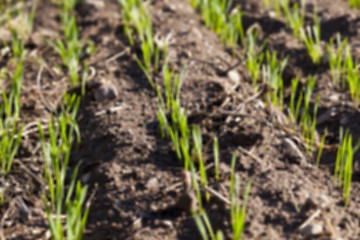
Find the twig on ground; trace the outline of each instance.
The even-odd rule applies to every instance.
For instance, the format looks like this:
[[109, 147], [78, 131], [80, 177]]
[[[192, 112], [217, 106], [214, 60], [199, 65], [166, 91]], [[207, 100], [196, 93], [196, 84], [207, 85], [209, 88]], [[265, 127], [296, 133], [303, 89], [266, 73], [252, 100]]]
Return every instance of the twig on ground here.
[[212, 195], [216, 197], [220, 200], [229, 205], [231, 204], [229, 200], [225, 198], [225, 197], [215, 190], [207, 186], [204, 186], [204, 189], [210, 193]]
[[112, 56], [105, 60], [105, 64], [108, 64], [113, 61], [129, 52], [130, 48], [125, 48], [125, 49], [118, 53]]
[[98, 111], [93, 115], [98, 116], [108, 113], [113, 113], [118, 111], [122, 109], [124, 107], [122, 106], [114, 106], [112, 107], [111, 107], [107, 109]]
[[269, 84], [263, 84], [260, 88], [258, 92], [255, 94], [251, 96], [244, 101], [239, 104], [236, 108], [235, 110], [238, 111], [242, 112], [242, 111], [246, 104], [247, 104], [255, 100], [256, 99], [263, 97], [264, 95], [272, 90]]
[[260, 164], [262, 164], [262, 160], [258, 157], [249, 151], [244, 148], [240, 146], [237, 146], [237, 149], [244, 154], [245, 154], [249, 156], [259, 163]]
[[41, 88], [41, 78], [44, 66], [42, 63], [38, 72], [36, 81], [37, 85], [38, 92], [40, 97], [40, 100], [44, 107], [46, 111], [47, 111], [51, 114], [56, 115], [57, 113], [55, 107], [50, 104], [50, 103], [46, 101], [42, 93]]
[[42, 186], [44, 186], [44, 183], [41, 178], [40, 178], [32, 172], [29, 169], [29, 168], [24, 165], [20, 160], [16, 159], [14, 159], [14, 163], [17, 163], [24, 172], [26, 173], [36, 181], [36, 182]]
[[4, 223], [5, 221], [12, 212], [16, 209], [15, 206], [15, 199], [13, 199], [9, 205], [8, 209], [6, 210], [1, 219], [0, 224], [0, 234], [1, 240], [6, 240], [6, 239], [3, 232], [4, 227]]
[[325, 201], [324, 201], [313, 214], [312, 214], [298, 227], [298, 231], [300, 231], [306, 227], [309, 223], [317, 217], [319, 216], [322, 211], [323, 210], [328, 206], [329, 202]]
[[283, 140], [286, 145], [290, 148], [296, 153], [303, 163], [307, 163], [306, 158], [302, 152], [301, 152], [297, 146], [292, 140], [288, 138], [284, 138]]

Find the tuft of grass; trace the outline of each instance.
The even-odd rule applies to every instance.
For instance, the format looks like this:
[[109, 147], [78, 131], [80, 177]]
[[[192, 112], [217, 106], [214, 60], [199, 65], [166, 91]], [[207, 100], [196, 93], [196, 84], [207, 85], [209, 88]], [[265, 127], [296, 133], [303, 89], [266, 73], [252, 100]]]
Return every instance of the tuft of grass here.
[[[60, 2], [62, 10], [60, 17], [64, 35], [64, 41], [59, 38], [54, 42], [46, 39], [46, 41], [54, 50], [61, 58], [68, 72], [72, 88], [73, 87], [81, 85], [81, 94], [84, 95], [85, 93], [85, 86], [87, 67], [86, 61], [81, 62], [80, 56], [82, 53], [86, 45], [86, 42], [80, 39], [80, 34], [79, 29], [77, 25], [76, 18], [73, 12], [76, 5], [82, 1], [76, 0], [65, 0]], [[90, 53], [94, 50], [89, 47], [87, 49], [87, 53]], [[82, 71], [79, 75], [79, 71], [82, 67]], [[88, 45], [91, 45], [90, 41]]]
[[302, 0], [301, 4], [299, 9], [299, 5], [295, 3], [292, 10], [291, 11], [289, 0], [283, 0], [280, 4], [285, 16], [287, 24], [289, 25], [293, 32], [293, 36], [296, 38], [300, 37], [299, 36], [299, 30], [304, 27], [305, 17], [305, 2]]
[[21, 106], [20, 95], [23, 77], [23, 65], [25, 54], [24, 40], [20, 37], [15, 29], [12, 29], [12, 47], [13, 57], [12, 61], [16, 64], [14, 73], [13, 74], [9, 93], [5, 93], [5, 89], [2, 89], [2, 103], [0, 106], [0, 115], [3, 116], [0, 120], [0, 149], [1, 169], [2, 173], [8, 174], [10, 172], [13, 160], [19, 148], [21, 140], [23, 128], [23, 123], [18, 130], [18, 122], [20, 119], [20, 110]]
[[310, 103], [312, 94], [316, 83], [316, 76], [308, 76], [308, 77], [304, 86], [296, 100], [295, 101], [298, 87], [299, 76], [292, 80], [292, 84], [290, 100], [290, 119], [291, 119], [298, 124], [302, 132], [303, 137], [307, 144], [306, 145], [307, 152], [314, 152], [315, 142], [316, 127], [318, 104], [321, 97], [317, 96], [313, 108], [313, 112], [311, 117]]
[[330, 71], [332, 79], [335, 85], [341, 88], [348, 88], [352, 99], [354, 99], [359, 105], [360, 99], [360, 91], [359, 72], [358, 63], [352, 56], [350, 47], [347, 43], [347, 39], [346, 38], [341, 41], [341, 37], [338, 33], [336, 40], [336, 44], [334, 44], [334, 40], [331, 38], [330, 43], [326, 45], [329, 61]]
[[320, 42], [320, 27], [314, 26], [313, 27], [307, 26], [305, 32], [304, 28], [300, 28], [300, 36], [302, 40], [306, 46], [308, 53], [313, 63], [318, 64], [319, 64], [323, 55], [323, 53]]
[[[291, 82], [291, 91], [289, 107], [290, 109], [290, 119], [292, 119], [294, 123], [298, 121], [299, 113], [302, 101], [303, 101], [303, 92], [302, 90], [298, 96], [297, 95], [298, 83], [299, 83], [299, 76], [297, 75]], [[297, 100], [298, 101], [295, 101], [296, 95], [297, 97]]]
[[[230, 185], [229, 189], [230, 199], [230, 214], [231, 224], [233, 235], [232, 239], [237, 240], [241, 240], [243, 233], [245, 225], [247, 199], [250, 191], [251, 185], [250, 181], [247, 183], [245, 188], [243, 197], [242, 204], [240, 204], [240, 188], [239, 177], [235, 173], [236, 153], [234, 153], [232, 157], [231, 166]], [[192, 212], [194, 219], [196, 225], [198, 229], [203, 240], [224, 240], [224, 233], [220, 230], [216, 230], [216, 235], [206, 212], [202, 207], [201, 201], [201, 197], [198, 197], [199, 205], [199, 210]], [[197, 182], [195, 173], [193, 172], [192, 176], [194, 184], [193, 185], [197, 193], [200, 193], [199, 186]]]
[[69, 72], [70, 81], [72, 86], [80, 85], [78, 84], [85, 79], [81, 79], [78, 73], [78, 69], [79, 69], [81, 65], [80, 60], [80, 55], [82, 51], [84, 44], [79, 38], [79, 31], [76, 22], [75, 16], [71, 15], [72, 16], [65, 18], [68, 19], [66, 22], [63, 22], [64, 33], [65, 37], [65, 41], [61, 40], [62, 39], [57, 39], [55, 43], [49, 40], [46, 40], [49, 45], [54, 49], [56, 53], [58, 53]]
[[244, 32], [242, 22], [242, 18], [243, 12], [240, 11], [239, 6], [231, 10], [232, 5], [232, 1], [213, 0], [209, 1], [197, 0], [190, 0], [191, 5], [200, 12], [200, 14], [203, 18], [205, 25], [218, 34], [222, 43], [227, 47], [232, 48], [235, 53], [237, 43], [244, 44]]
[[[35, 16], [36, 8], [36, 3], [33, 4], [31, 9], [29, 13], [25, 9], [25, 5], [22, 1], [21, 3], [14, 6], [9, 2], [10, 3], [0, 3], [0, 25], [7, 23], [10, 31], [16, 31], [22, 39], [25, 39], [32, 31], [33, 25], [33, 21]], [[19, 21], [12, 21], [10, 20], [15, 18], [14, 17], [18, 18]]]
[[239, 176], [235, 174], [236, 157], [237, 159], [236, 153], [232, 154], [231, 166], [230, 185], [229, 189], [230, 199], [230, 214], [232, 226], [233, 234], [233, 239], [239, 240], [242, 239], [242, 235], [244, 230], [245, 225], [246, 209], [247, 200], [250, 190], [251, 186], [251, 182], [247, 183], [244, 193], [242, 207], [239, 202], [240, 196], [240, 190], [239, 186], [240, 186]]
[[277, 57], [277, 53], [275, 50], [271, 55], [270, 51], [266, 51], [266, 61], [267, 63], [262, 66], [262, 72], [264, 81], [270, 85], [274, 91], [273, 90], [270, 94], [270, 98], [272, 105], [278, 107], [282, 110], [283, 109], [284, 99], [284, 88], [282, 76], [283, 72], [288, 61], [288, 57], [287, 57], [281, 61], [279, 61]]
[[336, 43], [334, 43], [334, 39], [331, 38], [330, 41], [326, 46], [329, 62], [330, 71], [332, 80], [336, 87], [337, 86], [342, 86], [342, 74], [343, 62], [346, 55], [347, 43], [347, 38], [346, 38], [341, 41], [341, 37], [340, 34], [337, 34], [336, 39]]
[[175, 149], [176, 154], [179, 160], [184, 164], [184, 169], [189, 170], [191, 158], [190, 149], [190, 136], [191, 132], [187, 122], [187, 118], [185, 110], [181, 105], [180, 100], [180, 90], [184, 75], [184, 69], [180, 75], [175, 75], [174, 71], [170, 71], [166, 61], [165, 61], [163, 68], [164, 90], [163, 92], [158, 84], [156, 87], [158, 103], [159, 107], [158, 114], [158, 118], [162, 135], [164, 137], [169, 137], [171, 140]]
[[[75, 120], [78, 110], [80, 102], [80, 98], [74, 95], [70, 96], [66, 94], [64, 96], [64, 105], [63, 110], [56, 120], [53, 116], [48, 123], [48, 128], [49, 142], [46, 141], [45, 133], [40, 121], [38, 125], [41, 146], [45, 162], [44, 178], [49, 192], [43, 191], [43, 198], [46, 208], [47, 219], [50, 229], [52, 239], [56, 240], [71, 239], [78, 240], [82, 239], [83, 232], [86, 222], [89, 210], [87, 205], [83, 213], [83, 208], [87, 192], [87, 186], [82, 186], [79, 181], [75, 183], [77, 175], [78, 165], [73, 172], [69, 188], [66, 193], [65, 182], [67, 176], [68, 166], [72, 144], [75, 139], [79, 142], [80, 138], [79, 128]], [[62, 216], [65, 212], [66, 218], [65, 226], [62, 221]]]
[[262, 51], [266, 43], [265, 40], [262, 44], [258, 50], [256, 47], [257, 32], [256, 30], [252, 30], [247, 37], [247, 43], [246, 48], [247, 46], [246, 58], [247, 56], [246, 63], [246, 67], [248, 71], [249, 71], [253, 81], [255, 88], [256, 92], [257, 90], [257, 85], [261, 77], [261, 65], [263, 61], [264, 57], [264, 55]]
[[319, 95], [316, 98], [313, 109], [313, 115], [311, 118], [310, 107], [310, 102], [312, 93], [316, 83], [316, 76], [308, 76], [306, 84], [306, 86], [304, 94], [304, 104], [302, 112], [300, 117], [300, 121], [299, 124], [302, 129], [303, 136], [307, 141], [307, 151], [311, 153], [314, 149], [314, 145], [316, 128], [316, 120], [318, 107], [318, 103], [320, 99]]
[[352, 144], [352, 137], [349, 133], [349, 130], [346, 129], [345, 136], [341, 127], [340, 132], [339, 136], [340, 136], [339, 146], [336, 159], [334, 174], [334, 180], [338, 182], [339, 189], [342, 185], [343, 189], [343, 196], [345, 200], [345, 205], [347, 206], [349, 202], [350, 192], [351, 187], [352, 175], [353, 156], [360, 146], [360, 141], [354, 147]]
[[8, 97], [3, 91], [2, 97], [3, 102], [0, 107], [0, 114], [5, 117], [0, 120], [0, 134], [1, 132], [0, 141], [0, 149], [1, 169], [2, 173], [8, 174], [10, 172], [13, 160], [17, 152], [20, 145], [22, 134], [23, 128], [23, 124], [18, 131], [17, 128], [17, 123], [19, 119], [19, 111], [13, 109], [13, 106], [19, 106], [20, 103], [14, 93], [12, 91]]
[[152, 77], [152, 72], [158, 73], [160, 54], [160, 48], [155, 42], [153, 35], [152, 24], [149, 4], [141, 0], [118, 0], [121, 6], [122, 19], [124, 24], [124, 32], [127, 37], [129, 41], [131, 46], [134, 47], [135, 43], [134, 34], [139, 38], [141, 51], [142, 55], [142, 61], [135, 53], [135, 58], [137, 63], [144, 73], [152, 87], [156, 87]]
[[207, 239], [214, 240], [222, 240], [224, 239], [224, 235], [221, 230], [218, 230], [215, 235], [209, 219], [204, 209], [203, 212], [200, 214], [196, 212], [193, 213], [193, 217], [196, 225], [198, 229], [203, 240], [209, 240]]
[[324, 146], [326, 138], [326, 137], [328, 133], [327, 129], [326, 128], [321, 139], [320, 145], [318, 151], [316, 159], [316, 166], [319, 167], [320, 161]]
[[350, 47], [351, 46], [346, 46], [345, 49], [345, 58], [343, 64], [343, 68], [342, 73], [343, 71], [343, 80], [345, 80], [351, 96], [359, 105], [360, 97], [360, 88], [359, 73], [358, 62], [352, 58]]

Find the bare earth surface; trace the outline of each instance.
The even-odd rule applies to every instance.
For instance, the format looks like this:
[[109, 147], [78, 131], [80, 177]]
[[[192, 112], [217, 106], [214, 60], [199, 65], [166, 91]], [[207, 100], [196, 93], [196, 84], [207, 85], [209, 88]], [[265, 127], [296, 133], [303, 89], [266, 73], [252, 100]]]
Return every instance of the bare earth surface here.
[[[245, 68], [244, 60], [236, 58], [222, 46], [216, 34], [205, 27], [199, 15], [186, 0], [150, 1], [154, 33], [162, 37], [171, 36], [168, 50], [170, 67], [179, 71], [185, 65], [186, 75], [181, 94], [182, 101], [187, 110], [190, 124], [201, 125], [204, 141], [204, 154], [210, 180], [210, 186], [228, 198], [231, 154], [238, 150], [237, 170], [243, 188], [248, 181], [252, 182], [248, 203], [244, 239], [360, 239], [360, 213], [359, 154], [356, 153], [350, 204], [345, 208], [341, 192], [333, 181], [333, 172], [336, 149], [325, 150], [321, 160], [320, 168], [315, 168], [315, 158], [307, 154], [297, 136], [286, 128], [285, 114], [265, 105], [261, 97], [251, 98], [255, 93], [251, 78]], [[169, 140], [161, 138], [157, 118], [156, 94], [134, 60], [127, 39], [124, 35], [119, 4], [114, 0], [87, 1], [76, 9], [82, 38], [93, 40], [97, 51], [88, 58], [88, 65], [95, 69], [96, 73], [87, 85], [87, 93], [82, 102], [78, 119], [81, 130], [82, 142], [73, 148], [71, 160], [73, 167], [81, 160], [80, 179], [90, 186], [89, 194], [94, 193], [84, 239], [201, 239], [196, 226], [184, 203], [178, 200], [183, 197], [184, 191], [180, 175], [182, 167], [178, 161]], [[338, 90], [331, 82], [328, 64], [325, 59], [319, 66], [312, 64], [304, 45], [295, 39], [283, 19], [276, 19], [260, 0], [237, 0], [233, 4], [239, 4], [244, 12], [243, 23], [246, 30], [255, 26], [260, 32], [260, 40], [269, 39], [265, 49], [276, 50], [280, 57], [291, 56], [283, 77], [289, 98], [291, 79], [300, 73], [302, 83], [309, 74], [318, 76], [314, 97], [320, 94], [320, 103], [317, 129], [320, 136], [326, 127], [329, 132], [328, 145], [337, 144], [339, 127], [349, 128], [356, 141], [360, 136], [360, 114], [359, 109], [346, 91]], [[41, 194], [43, 163], [36, 124], [24, 139], [10, 176], [6, 178], [7, 190], [4, 203], [0, 208], [2, 234], [5, 239], [47, 239], [49, 235]], [[39, 87], [48, 102], [57, 105], [65, 88], [66, 76], [54, 70], [54, 66], [61, 65], [61, 60], [43, 40], [42, 35], [54, 40], [60, 31], [59, 10], [47, 0], [38, 5], [34, 26], [34, 32], [26, 42], [28, 51], [22, 95], [22, 119], [27, 123], [36, 122], [37, 118], [46, 119], [50, 116], [39, 97]], [[320, 0], [307, 2], [307, 19], [311, 22], [315, 2], [322, 22], [321, 27], [322, 41], [326, 42], [338, 32], [348, 37], [355, 55], [359, 57], [359, 20], [360, 12], [349, 8], [344, 1]], [[228, 205], [213, 196], [205, 206], [215, 229], [222, 229], [227, 239], [231, 239], [231, 225]], [[216, 136], [220, 139], [221, 179], [217, 182], [214, 177], [212, 147], [212, 139]], [[321, 228], [320, 234], [315, 236], [310, 229], [299, 233], [298, 228], [320, 208], [322, 212], [314, 218], [309, 226]], [[99, 92], [103, 88], [108, 88], [117, 93], [115, 99], [99, 101]], [[36, 80], [40, 65], [37, 58], [43, 59], [45, 65], [40, 84]], [[0, 56], [0, 67], [11, 67], [10, 56]], [[240, 62], [238, 66], [229, 73], [226, 69]], [[238, 48], [239, 57], [244, 49]], [[5, 184], [5, 179], [0, 179], [1, 185]], [[241, 111], [235, 110], [240, 105]]]

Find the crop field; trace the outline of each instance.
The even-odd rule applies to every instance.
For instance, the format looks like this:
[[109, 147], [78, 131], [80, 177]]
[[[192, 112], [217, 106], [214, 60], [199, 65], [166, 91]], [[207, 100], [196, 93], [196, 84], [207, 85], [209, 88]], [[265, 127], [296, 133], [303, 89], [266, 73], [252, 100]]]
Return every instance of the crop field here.
[[360, 76], [359, 72], [360, 50], [360, 0], [54, 0], [0, 0], [0, 240], [36, 239], [68, 240], [145, 239], [233, 240], [258, 239], [270, 240], [293, 239], [360, 239]]

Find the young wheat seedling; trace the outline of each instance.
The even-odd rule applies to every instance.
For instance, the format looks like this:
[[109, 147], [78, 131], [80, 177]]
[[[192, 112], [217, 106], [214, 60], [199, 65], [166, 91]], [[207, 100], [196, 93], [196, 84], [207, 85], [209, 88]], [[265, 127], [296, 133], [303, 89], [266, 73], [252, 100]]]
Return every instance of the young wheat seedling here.
[[[142, 60], [137, 56], [135, 54], [135, 58], [139, 66], [143, 71], [152, 87], [155, 87], [155, 84], [152, 78], [152, 71], [157, 72], [159, 63], [160, 55], [160, 48], [155, 42], [153, 35], [152, 24], [150, 10], [150, 6], [142, 0], [118, 0], [121, 6], [122, 17], [124, 24], [124, 32], [129, 40], [131, 46], [135, 45], [134, 35], [136, 34], [140, 40], [140, 44], [142, 56]], [[166, 53], [163, 54], [166, 56]]]
[[213, 143], [214, 162], [215, 172], [215, 177], [218, 182], [219, 179], [219, 146], [218, 139], [219, 138], [215, 137]]
[[227, 47], [232, 48], [235, 53], [237, 43], [244, 44], [244, 32], [242, 22], [242, 16], [243, 14], [238, 7], [230, 11], [232, 5], [232, 1], [225, 1], [219, 0], [205, 1], [191, 0], [191, 5], [199, 11], [204, 20], [205, 25], [218, 34], [222, 43]]
[[[46, 142], [45, 135], [41, 123], [38, 124], [40, 140], [45, 162], [45, 168], [44, 177], [48, 187], [48, 195], [44, 189], [43, 198], [46, 208], [47, 218], [50, 229], [52, 239], [57, 240], [81, 240], [85, 226], [89, 210], [89, 205], [82, 214], [82, 212], [87, 192], [87, 187], [78, 182], [75, 184], [78, 166], [74, 169], [68, 191], [65, 194], [65, 181], [68, 169], [71, 147], [74, 140], [74, 133], [76, 133], [77, 141], [80, 142], [80, 137], [79, 128], [75, 119], [80, 103], [80, 99], [74, 95], [71, 97], [65, 94], [64, 98], [65, 106], [57, 121], [53, 117], [49, 122], [48, 126], [49, 136], [49, 143]], [[66, 217], [66, 226], [63, 225], [61, 217], [65, 211]], [[66, 235], [63, 234], [66, 230]]]
[[303, 28], [305, 20], [305, 4], [303, 0], [301, 2], [300, 10], [298, 4], [294, 4], [293, 9], [294, 10], [291, 10], [289, 4], [289, 0], [284, 0], [281, 2], [281, 6], [284, 12], [287, 23], [293, 31], [293, 36], [296, 38], [300, 37], [299, 36], [299, 29]]
[[[61, 19], [62, 26], [64, 33], [64, 41], [58, 38], [55, 43], [47, 39], [46, 41], [55, 51], [61, 58], [69, 73], [69, 75], [71, 86], [81, 86], [81, 92], [83, 96], [85, 93], [85, 86], [87, 67], [86, 60], [81, 64], [80, 56], [85, 46], [85, 42], [80, 39], [79, 35], [80, 35], [75, 16], [73, 13], [74, 7], [80, 2], [77, 0], [65, 0], [60, 3], [62, 8]], [[94, 50], [90, 47], [86, 49], [89, 54]], [[82, 66], [82, 74], [77, 73]]]
[[327, 55], [328, 53], [329, 64], [331, 76], [332, 80], [336, 87], [337, 86], [342, 86], [341, 78], [342, 74], [343, 62], [346, 55], [347, 42], [347, 38], [345, 38], [342, 42], [340, 34], [337, 34], [336, 42], [336, 46], [335, 47], [334, 40], [335, 39], [330, 39], [330, 43], [326, 45]]
[[340, 128], [340, 138], [339, 147], [337, 153], [334, 174], [334, 180], [338, 182], [339, 189], [343, 185], [343, 196], [345, 199], [345, 205], [348, 205], [349, 201], [350, 191], [352, 178], [352, 174], [353, 156], [360, 146], [360, 142], [359, 141], [355, 147], [353, 147], [352, 142], [352, 137], [349, 133], [349, 130], [346, 130], [345, 135], [343, 134], [343, 130], [344, 129]]
[[308, 53], [312, 60], [314, 64], [319, 64], [323, 55], [323, 51], [321, 47], [320, 38], [321, 35], [320, 30], [320, 20], [317, 15], [317, 11], [314, 11], [314, 19], [313, 17], [314, 26], [311, 27], [309, 26], [306, 27], [306, 32], [303, 27], [299, 29], [300, 33], [300, 36], [302, 40], [306, 46]]
[[263, 77], [264, 81], [270, 85], [274, 91], [271, 93], [269, 93], [273, 105], [280, 108], [281, 110], [283, 109], [284, 93], [284, 89], [282, 75], [288, 60], [288, 57], [283, 60], [279, 62], [277, 58], [277, 54], [275, 50], [271, 55], [269, 51], [268, 52], [267, 50], [266, 55], [267, 64], [263, 65], [262, 68]]
[[8, 174], [10, 172], [13, 160], [19, 148], [23, 129], [23, 124], [18, 131], [18, 123], [20, 116], [20, 110], [21, 106], [20, 95], [23, 77], [23, 65], [25, 54], [24, 42], [22, 38], [18, 38], [17, 30], [13, 29], [12, 32], [12, 40], [13, 60], [16, 65], [12, 78], [10, 92], [6, 93], [4, 88], [2, 91], [2, 98], [3, 102], [0, 106], [0, 112], [2, 117], [0, 120], [0, 149], [1, 169], [2, 173]]
[[299, 80], [299, 76], [296, 76], [291, 82], [291, 86], [290, 105], [290, 111], [289, 115], [290, 119], [294, 122], [296, 122], [298, 121], [299, 113], [302, 101], [303, 101], [303, 92], [301, 91], [296, 102], [295, 100], [297, 93], [298, 86]]
[[[290, 99], [290, 117], [293, 121], [298, 123], [299, 127], [302, 129], [302, 133], [303, 137], [307, 144], [307, 151], [311, 153], [314, 149], [316, 128], [316, 124], [318, 104], [320, 99], [317, 95], [314, 105], [313, 110], [313, 116], [311, 116], [310, 109], [310, 102], [313, 90], [315, 86], [316, 82], [316, 76], [308, 76], [305, 86], [302, 90], [296, 101], [295, 99], [295, 95], [296, 97], [299, 78], [297, 77], [292, 80], [292, 89]], [[301, 109], [301, 114], [299, 113]]]
[[247, 58], [246, 63], [246, 67], [250, 73], [251, 77], [255, 86], [255, 90], [257, 91], [257, 84], [261, 77], [261, 66], [264, 56], [262, 52], [263, 49], [266, 43], [267, 42], [263, 42], [258, 51], [256, 48], [257, 31], [253, 30], [254, 31], [250, 31], [249, 35], [247, 37], [247, 51], [246, 56]]
[[300, 30], [300, 34], [301, 38], [305, 44], [309, 55], [315, 64], [319, 64], [321, 60], [323, 54], [322, 49], [320, 43], [320, 33], [315, 26], [311, 28], [308, 26], [306, 29], [306, 33], [302, 27]]
[[345, 51], [345, 58], [343, 64], [343, 80], [345, 80], [350, 92], [351, 98], [355, 100], [358, 104], [360, 100], [360, 90], [359, 73], [358, 62], [353, 60], [350, 49], [350, 46], [346, 46]]
[[240, 184], [239, 177], [235, 172], [236, 159], [237, 157], [235, 152], [232, 157], [231, 164], [230, 186], [229, 190], [230, 198], [230, 212], [233, 234], [234, 234], [233, 239], [239, 240], [242, 239], [242, 235], [244, 230], [245, 225], [246, 209], [247, 198], [249, 194], [251, 186], [250, 182], [247, 183], [244, 194], [242, 207], [239, 202], [240, 194], [240, 190], [239, 188]]

